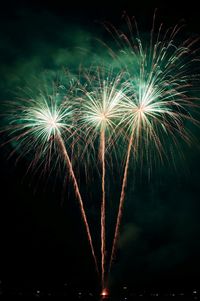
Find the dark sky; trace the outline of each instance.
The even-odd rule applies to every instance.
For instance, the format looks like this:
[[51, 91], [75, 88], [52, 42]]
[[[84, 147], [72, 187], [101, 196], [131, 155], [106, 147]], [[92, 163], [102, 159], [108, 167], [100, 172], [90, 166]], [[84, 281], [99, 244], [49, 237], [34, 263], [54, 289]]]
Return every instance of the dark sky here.
[[[29, 173], [26, 177], [27, 159], [23, 159], [16, 163], [16, 157], [7, 160], [12, 146], [0, 148], [0, 178], [1, 194], [0, 209], [1, 225], [0, 229], [1, 243], [0, 279], [12, 286], [32, 287], [57, 285], [69, 281], [76, 285], [90, 287], [97, 285], [97, 279], [77, 204], [72, 189], [68, 188], [64, 202], [62, 202], [62, 187], [60, 177], [56, 181], [52, 175], [47, 184], [44, 178], [39, 182]], [[136, 287], [199, 287], [200, 271], [200, 228], [199, 217], [200, 209], [199, 194], [200, 166], [198, 142], [185, 149], [185, 160], [177, 165], [177, 170], [165, 166], [154, 172], [150, 182], [143, 174], [133, 187], [132, 174], [129, 180], [120, 244], [111, 280], [113, 285], [127, 283]], [[12, 91], [24, 84], [24, 80], [30, 78], [45, 70], [57, 70], [65, 63], [74, 69], [77, 64], [77, 53], [74, 49], [79, 45], [88, 48], [90, 52], [97, 46], [92, 37], [104, 34], [99, 21], [109, 20], [116, 25], [121, 24], [121, 15], [125, 9], [129, 15], [135, 15], [143, 30], [150, 30], [154, 9], [158, 7], [158, 20], [163, 20], [168, 28], [184, 18], [187, 32], [194, 35], [200, 34], [199, 11], [194, 1], [186, 1], [180, 4], [176, 2], [134, 1], [95, 1], [91, 3], [84, 1], [80, 4], [76, 1], [71, 2], [58, 0], [54, 1], [7, 1], [1, 5], [0, 18], [0, 68], [1, 72], [0, 101], [13, 97]], [[99, 212], [96, 208], [96, 187], [93, 186], [90, 191], [86, 206], [94, 237], [96, 247], [99, 248], [99, 231], [96, 226], [99, 222]], [[109, 205], [108, 228], [113, 229], [113, 218], [112, 207], [120, 184], [113, 181], [117, 188], [113, 190], [112, 199]], [[85, 179], [81, 179], [82, 187], [84, 192]], [[108, 233], [108, 241], [112, 237]], [[84, 57], [78, 63], [83, 63]]]

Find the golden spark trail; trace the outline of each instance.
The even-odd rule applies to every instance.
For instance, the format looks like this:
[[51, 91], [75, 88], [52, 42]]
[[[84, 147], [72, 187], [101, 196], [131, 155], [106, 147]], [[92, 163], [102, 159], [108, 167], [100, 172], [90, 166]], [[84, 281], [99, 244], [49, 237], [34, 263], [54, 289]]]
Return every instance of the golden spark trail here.
[[117, 220], [116, 224], [114, 237], [111, 255], [109, 267], [109, 272], [110, 272], [113, 260], [115, 255], [117, 243], [119, 235], [119, 230], [121, 222], [123, 210], [124, 203], [125, 197], [125, 190], [127, 182], [128, 169], [129, 165], [131, 150], [132, 145], [133, 143], [134, 129], [132, 129], [132, 131], [129, 142], [127, 153], [126, 163], [125, 166], [123, 179], [121, 192], [119, 206]]
[[102, 268], [102, 289], [104, 289], [105, 281], [105, 262], [106, 246], [106, 242], [105, 223], [105, 130], [106, 129], [102, 128], [100, 138], [100, 154], [102, 166], [102, 194], [101, 213], [101, 252], [102, 260], [101, 264]]
[[79, 202], [80, 207], [82, 216], [85, 226], [88, 238], [92, 253], [95, 262], [95, 266], [98, 274], [99, 274], [98, 266], [96, 256], [95, 254], [91, 236], [90, 229], [87, 220], [82, 199], [77, 181], [76, 177], [73, 170], [72, 164], [67, 151], [63, 140], [60, 135], [56, 135], [56, 139], [61, 149], [63, 155], [65, 159], [69, 172], [71, 178], [74, 186], [76, 196]]

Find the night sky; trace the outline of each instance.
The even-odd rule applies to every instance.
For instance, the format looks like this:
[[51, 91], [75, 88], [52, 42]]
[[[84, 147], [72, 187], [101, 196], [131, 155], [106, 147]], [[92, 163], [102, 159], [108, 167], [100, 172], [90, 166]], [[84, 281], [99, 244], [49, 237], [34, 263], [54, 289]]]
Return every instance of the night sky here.
[[[0, 214], [1, 225], [0, 230], [1, 243], [0, 278], [6, 285], [22, 287], [39, 287], [58, 286], [69, 281], [73, 286], [95, 288], [98, 284], [94, 266], [78, 206], [72, 189], [69, 185], [63, 194], [62, 176], [40, 177], [27, 173], [28, 158], [23, 158], [18, 161], [15, 155], [8, 159], [12, 146], [0, 147], [0, 185], [1, 189]], [[144, 172], [136, 174], [138, 179], [134, 181], [134, 174], [130, 172], [127, 189], [127, 194], [120, 240], [116, 260], [113, 267], [111, 281], [112, 286], [128, 284], [133, 287], [150, 287], [169, 288], [200, 287], [200, 224], [199, 220], [200, 210], [200, 185], [199, 130], [194, 129], [197, 139], [191, 146], [184, 146], [184, 159], [180, 162], [177, 154], [177, 164], [175, 168], [169, 164], [161, 165], [152, 171], [151, 180]], [[65, 1], [58, 0], [54, 1], [7, 1], [1, 5], [0, 16], [0, 101], [14, 98], [14, 92], [46, 69], [57, 71], [66, 66], [74, 70], [78, 65], [87, 64], [95, 49], [100, 57], [99, 44], [95, 38], [104, 37], [105, 33], [101, 22], [107, 20], [117, 25], [122, 25], [121, 15], [125, 9], [130, 16], [135, 15], [142, 31], [150, 31], [154, 9], [158, 8], [158, 22], [162, 21], [169, 27], [184, 19], [186, 25], [185, 32], [195, 37], [200, 34], [199, 10], [193, 1], [187, 1], [187, 4], [166, 1], [162, 5], [153, 1], [118, 1], [114, 4], [108, 1], [96, 1], [90, 5], [87, 1], [81, 4]], [[86, 181], [80, 172], [80, 185], [86, 200], [86, 207], [96, 249], [100, 247], [99, 234], [100, 200], [98, 200], [99, 178], [97, 174], [92, 175], [97, 179], [92, 181], [89, 189], [85, 188]], [[107, 237], [109, 243], [112, 237], [116, 207], [120, 185], [115, 168], [110, 173], [114, 176], [109, 185], [111, 199], [109, 200], [107, 218], [108, 229]], [[5, 140], [1, 133], [1, 142]]]

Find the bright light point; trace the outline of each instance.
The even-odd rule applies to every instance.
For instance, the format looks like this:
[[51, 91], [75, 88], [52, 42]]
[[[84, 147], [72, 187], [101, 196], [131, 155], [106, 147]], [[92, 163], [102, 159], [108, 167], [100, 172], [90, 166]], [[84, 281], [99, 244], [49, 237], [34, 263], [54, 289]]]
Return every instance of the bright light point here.
[[44, 126], [47, 130], [50, 133], [55, 130], [59, 128], [59, 113], [57, 111], [53, 112], [50, 111], [49, 108], [44, 108], [46, 109], [34, 109], [36, 110], [35, 115], [36, 118], [41, 125], [43, 124]]
[[107, 113], [101, 113], [101, 120], [103, 121], [107, 119], [106, 114]]
[[47, 120], [47, 124], [48, 124], [50, 128], [57, 128], [57, 126], [56, 117], [55, 119], [53, 118], [49, 118], [51, 119]]
[[139, 107], [137, 111], [139, 112], [137, 113], [141, 113], [140, 114], [144, 112], [144, 110], [145, 112], [144, 107]]
[[102, 300], [103, 299], [105, 299], [109, 297], [109, 292], [107, 288], [104, 288], [101, 293]]

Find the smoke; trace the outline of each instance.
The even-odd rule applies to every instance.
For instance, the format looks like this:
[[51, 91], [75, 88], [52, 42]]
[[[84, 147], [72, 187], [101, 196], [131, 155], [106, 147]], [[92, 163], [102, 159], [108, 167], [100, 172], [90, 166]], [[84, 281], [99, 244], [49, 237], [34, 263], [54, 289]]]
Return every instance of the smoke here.
[[2, 21], [2, 27], [4, 28], [0, 33], [0, 56], [1, 80], [0, 84], [1, 94], [1, 98], [9, 97], [16, 88], [25, 85], [29, 82], [31, 82], [33, 77], [39, 77], [44, 71], [48, 71], [53, 74], [63, 69], [68, 69], [72, 72], [78, 73], [78, 69], [82, 64], [86, 67], [94, 64], [98, 64], [98, 61], [104, 57], [104, 54], [101, 43], [97, 41], [97, 37], [101, 36], [101, 26], [94, 23], [93, 31], [86, 25], [62, 18], [56, 16], [46, 12], [37, 13], [32, 11], [26, 10], [25, 11], [19, 10], [14, 19], [10, 18]]
[[128, 184], [121, 234], [120, 242], [118, 246], [118, 260], [114, 263], [112, 271], [112, 284], [121, 283], [121, 274], [125, 283], [132, 285], [145, 287], [152, 286], [157, 287], [184, 286], [195, 285], [197, 282], [198, 268], [200, 264], [197, 253], [200, 248], [198, 237], [199, 230], [198, 213], [200, 208], [198, 188], [198, 177], [194, 175], [198, 169], [199, 162], [196, 159], [196, 169], [190, 160], [191, 175], [186, 177], [182, 171], [177, 178], [177, 174], [172, 175], [169, 170], [163, 168], [160, 172], [162, 179], [159, 184], [155, 176], [151, 183], [144, 185], [144, 180], [139, 183], [135, 189], [131, 188], [131, 183]]
[[130, 245], [131, 245], [138, 239], [140, 234], [140, 230], [138, 226], [132, 223], [128, 223], [126, 224], [125, 224], [121, 233], [119, 241], [119, 248], [126, 248]]

